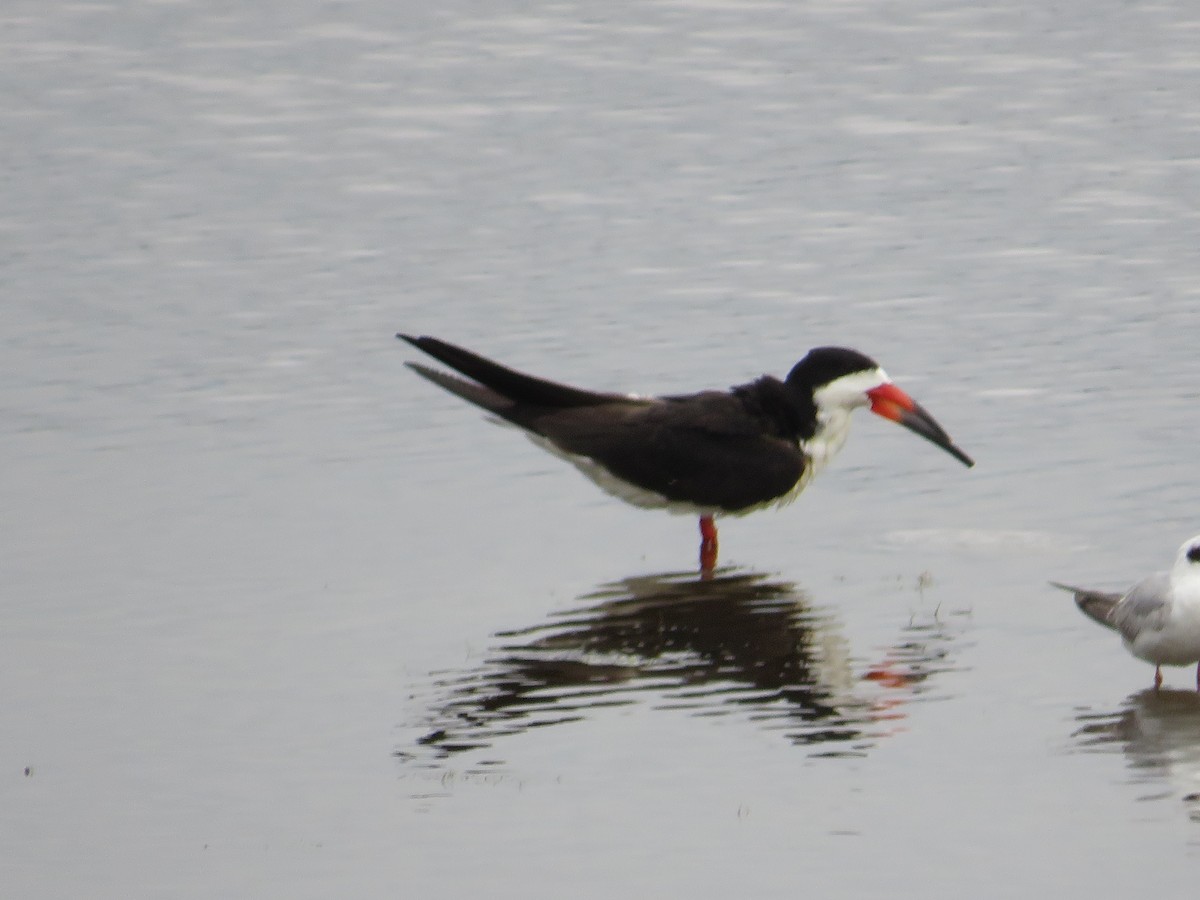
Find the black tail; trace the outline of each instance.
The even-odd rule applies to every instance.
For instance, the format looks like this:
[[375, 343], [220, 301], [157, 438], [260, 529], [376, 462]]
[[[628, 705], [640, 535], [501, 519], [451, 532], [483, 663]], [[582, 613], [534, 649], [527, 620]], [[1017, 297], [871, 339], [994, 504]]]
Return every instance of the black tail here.
[[509, 399], [485, 386], [421, 364], [409, 361], [405, 364], [426, 379], [453, 394], [494, 414], [511, 421], [511, 414], [514, 404]]
[[592, 392], [538, 378], [513, 370], [459, 347], [429, 336], [415, 337], [398, 332], [397, 338], [404, 340], [450, 367], [490, 389], [498, 398], [471, 392], [457, 379], [451, 379], [410, 363], [413, 368], [425, 377], [469, 401], [496, 411], [496, 399], [501, 398], [510, 402], [542, 407], [569, 407], [590, 406], [627, 400], [623, 395]]
[[1051, 581], [1051, 585], [1074, 594], [1075, 603], [1081, 611], [1094, 621], [1104, 626], [1115, 630], [1116, 626], [1112, 619], [1112, 614], [1115, 607], [1120, 600], [1122, 595], [1079, 588]]

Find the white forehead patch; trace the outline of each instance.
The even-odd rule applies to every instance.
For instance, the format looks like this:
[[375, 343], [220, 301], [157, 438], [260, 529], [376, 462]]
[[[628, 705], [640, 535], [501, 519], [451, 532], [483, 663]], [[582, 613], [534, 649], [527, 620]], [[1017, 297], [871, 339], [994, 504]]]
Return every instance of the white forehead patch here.
[[865, 392], [891, 382], [889, 378], [881, 367], [869, 370], [851, 373], [840, 377], [814, 391], [814, 400], [820, 412], [835, 409], [851, 409], [868, 405], [870, 401]]

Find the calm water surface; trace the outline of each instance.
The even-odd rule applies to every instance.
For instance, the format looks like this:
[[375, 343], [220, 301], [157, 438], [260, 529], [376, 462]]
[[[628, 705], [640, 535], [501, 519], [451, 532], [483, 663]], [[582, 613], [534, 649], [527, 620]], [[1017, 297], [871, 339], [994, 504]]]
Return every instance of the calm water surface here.
[[[1, 13], [0, 394], [0, 887], [11, 897], [786, 896], [1010, 897], [1019, 892], [1189, 897], [1200, 855], [1200, 703], [1181, 669], [1154, 695], [1152, 673], [1045, 584], [1049, 577], [1115, 588], [1170, 562], [1180, 541], [1200, 531], [1192, 447], [1200, 424], [1200, 154], [1200, 13], [1192, 5], [883, 3], [343, 4], [184, 3], [9, 3]], [[813, 344], [844, 343], [874, 355], [979, 461], [970, 472], [909, 434], [864, 415], [838, 461], [789, 509], [724, 523], [718, 577], [695, 576], [696, 522], [630, 509], [407, 371], [397, 329], [445, 336], [517, 366], [596, 388], [670, 393], [782, 374]]]

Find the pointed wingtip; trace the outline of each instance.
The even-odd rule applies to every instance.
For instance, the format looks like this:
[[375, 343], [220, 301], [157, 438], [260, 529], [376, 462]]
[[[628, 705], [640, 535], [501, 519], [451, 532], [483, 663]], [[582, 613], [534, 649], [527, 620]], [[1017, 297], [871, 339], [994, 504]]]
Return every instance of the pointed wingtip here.
[[401, 332], [397, 332], [394, 336], [398, 339], [403, 340], [415, 346], [418, 345], [419, 338]]

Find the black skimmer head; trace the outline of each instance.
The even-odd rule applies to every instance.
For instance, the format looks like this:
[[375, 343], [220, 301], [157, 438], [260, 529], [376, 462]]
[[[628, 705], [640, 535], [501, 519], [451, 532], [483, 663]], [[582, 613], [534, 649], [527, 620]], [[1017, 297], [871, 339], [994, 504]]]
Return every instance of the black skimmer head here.
[[810, 351], [782, 381], [768, 375], [726, 391], [711, 390], [689, 395], [650, 397], [588, 391], [521, 373], [437, 338], [396, 335], [458, 372], [458, 376], [409, 362], [417, 373], [446, 390], [525, 430], [536, 443], [571, 462], [602, 489], [634, 505], [700, 515], [702, 535], [715, 562], [716, 530], [711, 517], [723, 514], [739, 515], [793, 500], [844, 443], [852, 411], [863, 406], [916, 432], [969, 466], [973, 464], [924, 409], [893, 383], [875, 361], [854, 350], [826, 347]]
[[839, 347], [820, 347], [812, 350], [792, 369], [787, 378], [787, 384], [803, 400], [809, 396], [814, 407], [816, 427], [812, 440], [838, 448], [844, 439], [849, 414], [856, 408], [867, 406], [877, 415], [896, 422], [938, 446], [970, 468], [974, 461], [952, 442], [949, 436], [929, 413], [893, 382], [878, 363], [858, 351]]

